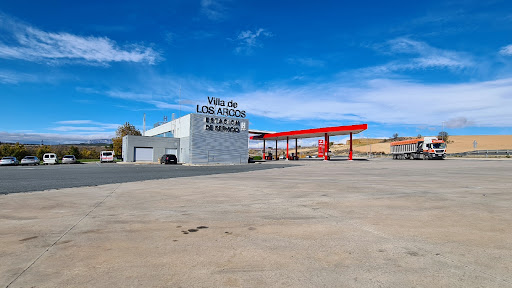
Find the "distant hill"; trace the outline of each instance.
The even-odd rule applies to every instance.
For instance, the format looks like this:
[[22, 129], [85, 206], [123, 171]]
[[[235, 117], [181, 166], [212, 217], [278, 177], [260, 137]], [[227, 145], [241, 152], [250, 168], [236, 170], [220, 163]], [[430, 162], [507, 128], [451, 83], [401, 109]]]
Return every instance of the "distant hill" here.
[[[512, 135], [471, 135], [455, 136], [449, 135], [449, 142], [447, 145], [447, 153], [458, 153], [476, 150], [473, 147], [473, 142], [477, 141], [477, 150], [504, 150], [508, 149], [512, 150]], [[389, 153], [389, 142], [387, 143], [379, 143], [371, 145], [371, 151], [376, 153], [380, 152]], [[356, 151], [361, 153], [365, 153], [369, 151], [370, 145], [363, 145], [352, 148]]]
[[95, 139], [84, 142], [76, 141], [61, 141], [61, 142], [53, 140], [45, 140], [44, 138], [42, 143], [40, 142], [35, 143], [33, 142], [35, 141], [31, 140], [9, 141], [8, 142], [0, 141], [0, 144], [6, 143], [9, 144], [16, 144], [14, 143], [18, 142], [21, 144], [30, 145], [42, 145], [40, 144], [49, 145], [105, 145], [112, 144], [112, 140], [110, 139]]
[[[473, 135], [455, 136], [449, 135], [449, 142], [447, 145], [447, 153], [458, 153], [476, 150], [473, 147], [473, 141], [477, 141], [477, 150], [504, 150], [508, 149], [512, 151], [512, 135]], [[353, 144], [353, 151], [360, 153], [383, 153], [388, 154], [390, 150], [390, 142], [412, 139], [416, 139], [416, 137], [400, 137], [397, 139], [368, 139], [364, 138], [358, 139], [354, 139]], [[348, 140], [346, 145], [340, 144], [331, 145], [330, 150], [336, 155], [341, 155], [348, 154], [350, 143]], [[300, 155], [310, 155], [315, 157], [318, 152], [318, 147], [311, 146], [313, 147], [299, 147], [298, 151]], [[257, 155], [261, 155], [261, 149], [250, 149], [248, 153], [252, 156]], [[284, 149], [278, 149], [278, 155], [283, 155], [287, 151]], [[289, 153], [295, 153], [295, 148], [290, 148]], [[267, 152], [275, 153], [275, 150], [267, 150]]]

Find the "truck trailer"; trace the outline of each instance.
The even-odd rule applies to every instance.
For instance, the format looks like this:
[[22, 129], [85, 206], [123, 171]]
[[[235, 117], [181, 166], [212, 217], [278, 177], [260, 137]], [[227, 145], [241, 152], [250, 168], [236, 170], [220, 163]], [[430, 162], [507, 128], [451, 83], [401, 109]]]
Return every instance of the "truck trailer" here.
[[422, 159], [426, 160], [433, 159], [445, 159], [446, 155], [446, 145], [444, 141], [436, 138], [438, 137], [423, 137], [425, 138], [398, 141], [390, 143], [390, 152], [392, 155], [393, 159]]

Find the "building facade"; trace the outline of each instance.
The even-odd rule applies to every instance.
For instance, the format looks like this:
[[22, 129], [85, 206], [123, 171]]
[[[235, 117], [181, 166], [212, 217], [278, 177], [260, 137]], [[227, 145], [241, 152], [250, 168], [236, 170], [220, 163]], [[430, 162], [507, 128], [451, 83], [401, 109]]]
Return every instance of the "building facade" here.
[[157, 162], [163, 154], [173, 154], [177, 156], [178, 162], [194, 164], [238, 164], [247, 163], [248, 157], [249, 119], [234, 118], [205, 114], [190, 114], [163, 124], [145, 132], [145, 136], [123, 136], [123, 162]]

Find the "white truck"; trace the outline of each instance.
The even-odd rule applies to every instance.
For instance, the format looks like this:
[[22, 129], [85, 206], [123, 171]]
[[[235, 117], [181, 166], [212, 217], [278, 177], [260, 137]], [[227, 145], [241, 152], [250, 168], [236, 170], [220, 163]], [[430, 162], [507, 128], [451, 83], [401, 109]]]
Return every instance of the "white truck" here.
[[445, 159], [446, 155], [446, 145], [444, 141], [440, 140], [436, 137], [423, 137], [425, 138], [398, 141], [390, 143], [390, 152], [392, 155], [393, 159], [425, 159], [423, 160], [432, 159]]

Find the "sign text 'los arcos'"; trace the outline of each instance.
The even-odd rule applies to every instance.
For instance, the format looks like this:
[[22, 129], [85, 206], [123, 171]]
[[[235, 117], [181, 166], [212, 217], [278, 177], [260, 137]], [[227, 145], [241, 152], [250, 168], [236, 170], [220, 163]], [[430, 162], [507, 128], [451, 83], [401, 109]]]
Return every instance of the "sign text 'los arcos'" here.
[[208, 97], [208, 105], [197, 105], [196, 109], [197, 113], [200, 113], [220, 116], [231, 117], [246, 118], [246, 110], [240, 110], [236, 109], [238, 106], [237, 102], [231, 100], [226, 103], [225, 101], [219, 98]]

